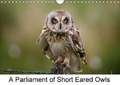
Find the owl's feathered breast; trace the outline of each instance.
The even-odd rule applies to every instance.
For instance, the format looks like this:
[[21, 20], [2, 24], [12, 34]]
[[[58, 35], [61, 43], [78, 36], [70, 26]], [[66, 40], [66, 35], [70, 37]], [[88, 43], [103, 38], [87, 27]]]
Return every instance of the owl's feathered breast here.
[[45, 37], [53, 54], [55, 56], [62, 56], [71, 51], [72, 47], [71, 49], [71, 44], [70, 44], [68, 36], [70, 36], [66, 33], [57, 33], [50, 31], [46, 31], [45, 36], [47, 37]]

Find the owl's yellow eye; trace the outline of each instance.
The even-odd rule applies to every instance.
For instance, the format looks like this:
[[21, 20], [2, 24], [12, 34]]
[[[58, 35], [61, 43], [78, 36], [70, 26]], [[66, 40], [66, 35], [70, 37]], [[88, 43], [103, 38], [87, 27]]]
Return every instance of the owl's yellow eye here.
[[68, 24], [69, 23], [69, 19], [66, 17], [63, 21], [64, 24]]
[[58, 20], [57, 19], [53, 17], [51, 20], [52, 25], [53, 24], [57, 24], [58, 22]]

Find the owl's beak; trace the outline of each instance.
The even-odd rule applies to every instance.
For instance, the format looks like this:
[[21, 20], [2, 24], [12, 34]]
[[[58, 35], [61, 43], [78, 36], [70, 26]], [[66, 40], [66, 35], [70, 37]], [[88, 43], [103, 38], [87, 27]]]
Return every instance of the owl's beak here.
[[59, 25], [59, 29], [61, 29], [62, 28], [62, 24], [60, 23]]

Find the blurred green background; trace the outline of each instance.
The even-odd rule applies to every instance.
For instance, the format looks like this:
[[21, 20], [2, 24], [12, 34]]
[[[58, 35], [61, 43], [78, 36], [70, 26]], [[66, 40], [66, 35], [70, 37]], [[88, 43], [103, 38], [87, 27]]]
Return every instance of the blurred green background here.
[[[65, 0], [65, 4], [59, 5], [54, 1], [56, 0], [33, 0], [36, 1], [43, 1], [42, 3], [2, 3], [1, 1], [5, 1], [4, 0], [0, 0], [0, 67], [1, 68], [7, 69], [8, 68], [21, 70], [30, 71], [36, 71], [49, 72], [50, 69], [52, 65], [51, 66], [51, 61], [48, 60], [41, 52], [41, 51], [40, 47], [36, 44], [36, 40], [39, 34], [42, 29], [45, 18], [50, 11], [57, 10], [65, 10], [69, 12], [70, 12], [74, 19], [75, 25], [79, 28], [83, 42], [87, 52], [88, 61], [88, 65], [86, 66], [82, 65], [83, 72], [81, 73], [88, 74], [109, 74], [120, 73], [120, 3], [91, 3], [93, 2], [88, 3], [82, 2], [84, 3], [79, 3], [76, 1], [97, 1], [95, 0]], [[5, 0], [7, 1], [33, 1], [31, 0]], [[53, 1], [50, 3], [46, 3], [45, 1]], [[105, 0], [96, 0], [99, 1], [107, 1]], [[116, 0], [107, 0], [110, 1], [118, 1]], [[71, 2], [71, 1], [75, 1], [76, 2]]]

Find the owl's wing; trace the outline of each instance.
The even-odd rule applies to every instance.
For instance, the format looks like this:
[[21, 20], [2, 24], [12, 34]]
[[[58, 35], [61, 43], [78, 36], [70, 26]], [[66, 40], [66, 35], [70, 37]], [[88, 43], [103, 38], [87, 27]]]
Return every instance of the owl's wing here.
[[46, 31], [48, 30], [44, 29], [43, 29], [40, 34], [37, 40], [37, 42], [40, 47], [45, 55], [48, 59], [52, 59], [50, 57], [51, 53], [49, 49], [49, 45], [46, 38]]
[[49, 46], [49, 45], [45, 37], [45, 34], [46, 30], [42, 30], [37, 40], [37, 42], [43, 51], [47, 50]]
[[86, 58], [86, 54], [85, 50], [83, 46], [83, 43], [80, 37], [80, 34], [78, 30], [74, 30], [72, 36], [71, 35], [74, 46], [75, 51], [78, 56], [80, 56], [80, 58], [82, 58], [85, 64], [86, 62], [87, 64]]

